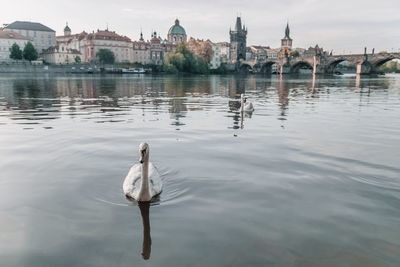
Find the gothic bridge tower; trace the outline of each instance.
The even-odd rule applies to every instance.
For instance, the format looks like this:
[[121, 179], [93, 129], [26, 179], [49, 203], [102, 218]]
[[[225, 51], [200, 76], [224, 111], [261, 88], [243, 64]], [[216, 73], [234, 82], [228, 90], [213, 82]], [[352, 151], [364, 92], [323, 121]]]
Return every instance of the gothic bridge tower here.
[[237, 16], [235, 28], [234, 30], [230, 30], [230, 62], [232, 63], [236, 63], [241, 59], [245, 60], [246, 58], [246, 48], [247, 28], [243, 25], [242, 27], [241, 18]]

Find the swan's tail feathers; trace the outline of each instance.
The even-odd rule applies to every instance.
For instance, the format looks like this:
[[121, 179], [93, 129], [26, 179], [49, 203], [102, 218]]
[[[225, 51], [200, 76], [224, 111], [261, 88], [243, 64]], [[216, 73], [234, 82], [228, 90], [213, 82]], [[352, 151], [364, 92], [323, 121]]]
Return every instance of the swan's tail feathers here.
[[134, 201], [134, 199], [131, 195], [127, 194], [124, 194], [126, 199], [130, 201]]

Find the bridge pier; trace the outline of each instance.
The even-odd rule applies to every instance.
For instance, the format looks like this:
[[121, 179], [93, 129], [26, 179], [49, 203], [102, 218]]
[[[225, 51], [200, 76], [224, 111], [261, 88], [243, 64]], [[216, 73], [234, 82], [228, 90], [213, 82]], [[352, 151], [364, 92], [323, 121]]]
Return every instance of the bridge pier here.
[[313, 59], [313, 75], [320, 74], [324, 74], [326, 73], [326, 69], [324, 67], [322, 63], [321, 65], [321, 57], [319, 56], [314, 56]]
[[290, 74], [291, 72], [291, 68], [290, 64], [286, 63], [286, 64], [279, 65], [279, 70], [280, 74]]
[[356, 74], [359, 75], [364, 75], [374, 73], [374, 71], [371, 65], [368, 61], [363, 61], [365, 62], [359, 63], [356, 66]]

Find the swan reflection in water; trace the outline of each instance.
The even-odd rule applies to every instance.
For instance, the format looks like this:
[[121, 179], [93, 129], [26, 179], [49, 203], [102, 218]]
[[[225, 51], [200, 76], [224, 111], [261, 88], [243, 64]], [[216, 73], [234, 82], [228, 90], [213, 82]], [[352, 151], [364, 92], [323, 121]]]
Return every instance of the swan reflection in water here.
[[143, 239], [142, 250], [141, 254], [143, 259], [147, 261], [150, 257], [151, 251], [151, 244], [152, 244], [150, 232], [150, 221], [149, 216], [150, 202], [138, 202], [138, 205], [140, 209], [142, 219], [143, 227]]

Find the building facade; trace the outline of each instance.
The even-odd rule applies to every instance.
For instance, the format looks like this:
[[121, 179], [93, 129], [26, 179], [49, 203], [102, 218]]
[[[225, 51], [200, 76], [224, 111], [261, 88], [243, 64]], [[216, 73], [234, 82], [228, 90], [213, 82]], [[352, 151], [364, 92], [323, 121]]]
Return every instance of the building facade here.
[[57, 64], [69, 64], [82, 61], [81, 60], [81, 54], [78, 50], [70, 48], [69, 47], [68, 43], [64, 42], [59, 42], [57, 45], [49, 48], [41, 54], [41, 55], [43, 59], [46, 63]]
[[128, 37], [117, 34], [115, 31], [103, 30], [97, 30], [97, 32], [88, 33], [84, 32], [77, 34], [71, 34], [71, 30], [67, 25], [64, 29], [64, 36], [58, 36], [57, 39], [58, 44], [67, 44], [68, 49], [73, 49], [79, 51], [81, 54], [81, 59], [84, 63], [95, 61], [97, 60], [96, 56], [97, 52], [101, 49], [107, 49], [113, 52], [115, 58], [115, 62], [124, 63], [133, 63], [133, 56], [132, 41]]
[[157, 37], [157, 33], [155, 32], [154, 32], [150, 41], [149, 51], [150, 55], [150, 63], [156, 65], [162, 65], [164, 62], [164, 49], [160, 39], [162, 39]]
[[169, 42], [173, 44], [178, 44], [183, 42], [187, 42], [187, 37], [185, 29], [181, 26], [179, 21], [177, 18], [174, 25], [170, 27], [167, 37], [168, 41]]
[[133, 56], [133, 63], [139, 63], [144, 65], [149, 64], [150, 64], [150, 47], [149, 43], [144, 41], [143, 36], [143, 32], [142, 34], [141, 32], [139, 41], [136, 41], [132, 42]]
[[245, 60], [246, 58], [246, 46], [247, 32], [247, 28], [243, 25], [242, 27], [241, 18], [237, 17], [236, 21], [235, 28], [234, 30], [230, 30], [230, 62], [232, 63], [236, 63], [240, 61], [241, 60]]
[[12, 46], [14, 43], [18, 45], [22, 51], [29, 40], [28, 38], [18, 33], [6, 30], [0, 30], [0, 62], [10, 61], [10, 50]]
[[214, 53], [212, 58], [210, 62], [211, 68], [212, 69], [216, 69], [220, 67], [222, 65], [220, 64], [228, 63], [230, 58], [229, 56], [230, 44], [227, 42], [220, 42], [218, 43], [212, 43], [212, 48]]
[[176, 51], [177, 45], [169, 42], [168, 40], [164, 40], [159, 36], [157, 36], [157, 32], [153, 32], [151, 36], [151, 41], [144, 41], [143, 34], [141, 33], [139, 41], [132, 42], [133, 59], [133, 63], [139, 63], [144, 65], [148, 64], [161, 65], [165, 63], [166, 58], [168, 54]]
[[56, 45], [56, 35], [55, 31], [48, 27], [40, 23], [23, 21], [16, 21], [12, 23], [5, 26], [5, 29], [15, 32], [28, 38], [33, 44], [39, 54], [41, 53], [50, 47]]
[[84, 57], [85, 62], [96, 61], [96, 55], [100, 49], [107, 49], [113, 52], [115, 58], [115, 62], [127, 63], [131, 63], [133, 60], [132, 42], [129, 38], [125, 36], [119, 35], [113, 31], [107, 29], [102, 31], [97, 29], [97, 32], [86, 35], [84, 39], [80, 50]]

